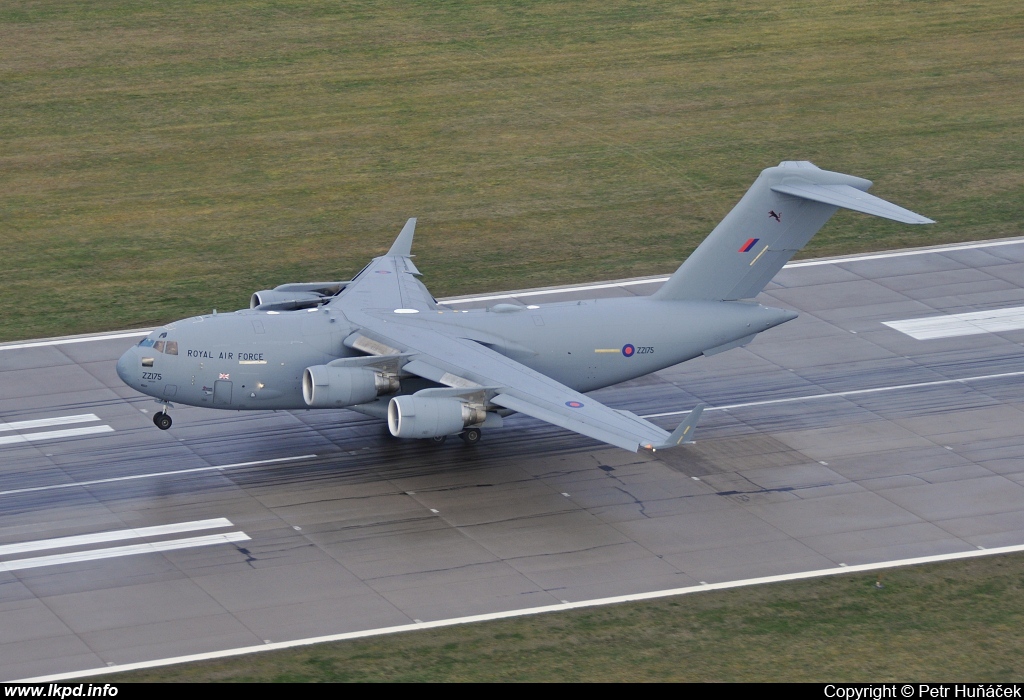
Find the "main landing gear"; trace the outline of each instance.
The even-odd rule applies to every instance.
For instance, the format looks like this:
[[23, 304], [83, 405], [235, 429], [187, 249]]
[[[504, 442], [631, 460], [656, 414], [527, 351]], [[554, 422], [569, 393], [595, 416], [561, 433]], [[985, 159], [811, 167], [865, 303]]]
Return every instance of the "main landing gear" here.
[[161, 411], [156, 413], [153, 417], [153, 421], [157, 428], [161, 430], [168, 430], [172, 425], [172, 420], [167, 411], [168, 406], [166, 404]]
[[[469, 428], [458, 435], [466, 445], [473, 446], [479, 443], [482, 436], [481, 429], [475, 428]], [[448, 436], [437, 436], [432, 438], [424, 439], [433, 446], [440, 446], [446, 443]]]

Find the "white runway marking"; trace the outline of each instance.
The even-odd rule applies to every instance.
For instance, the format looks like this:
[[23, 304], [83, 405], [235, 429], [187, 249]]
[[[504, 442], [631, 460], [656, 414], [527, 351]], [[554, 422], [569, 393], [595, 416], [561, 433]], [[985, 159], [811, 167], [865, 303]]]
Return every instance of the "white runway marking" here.
[[142, 337], [148, 335], [152, 329], [129, 332], [70, 338], [65, 338], [0, 345], [0, 351], [54, 346], [86, 342], [92, 342], [116, 339]]
[[[1007, 240], [987, 241], [956, 245], [943, 246], [832, 258], [791, 262], [784, 265], [785, 269], [825, 265], [842, 264], [899, 257], [1004, 246], [1024, 243], [1024, 238]], [[551, 289], [504, 293], [451, 300], [438, 300], [448, 306], [459, 304], [548, 295], [568, 291], [585, 291], [661, 283], [667, 281], [669, 276], [576, 286], [570, 286]]]
[[[1024, 238], [1010, 239], [941, 246], [859, 255], [792, 262], [786, 264], [785, 268], [793, 268], [850, 263], [873, 260], [966, 250], [980, 249], [1013, 245], [1024, 243]], [[546, 290], [527, 290], [457, 299], [440, 299], [438, 302], [448, 306], [476, 302], [547, 295], [569, 291], [585, 291], [653, 284], [666, 282], [668, 276], [641, 279], [554, 288]], [[0, 351], [42, 347], [78, 343], [147, 336], [153, 329], [141, 329], [137, 331], [71, 338], [64, 338], [8, 344], [0, 344]]]
[[242, 531], [211, 535], [152, 543], [148, 543], [54, 555], [0, 562], [0, 572], [21, 570], [69, 563], [73, 563], [141, 554], [161, 552], [249, 540], [251, 538]]
[[[748, 402], [707, 408], [706, 411], [717, 411], [759, 406], [805, 401], [840, 398], [852, 396], [946, 385], [959, 384], [996, 379], [1003, 379], [1024, 376], [1024, 371], [1013, 372], [969, 377], [964, 378], [907, 384], [831, 393]], [[689, 410], [677, 411], [644, 415], [640, 417], [647, 419], [661, 417], [688, 414]]]
[[80, 487], [124, 481], [203, 472], [210, 471], [220, 471], [229, 469], [316, 458], [316, 454], [301, 455], [301, 456], [278, 458], [231, 464], [197, 468], [124, 476], [80, 482], [75, 482], [17, 489], [5, 491], [0, 491], [0, 496]]
[[91, 414], [84, 414], [29, 420], [6, 423], [0, 422], [0, 432], [31, 429], [97, 421], [101, 419], [98, 416]]
[[205, 520], [95, 533], [4, 545], [0, 545], [0, 556], [52, 549], [66, 548], [88, 544], [157, 536], [208, 529], [230, 527], [234, 524], [225, 517]]
[[549, 295], [570, 291], [574, 292], [595, 290], [662, 283], [670, 279], [666, 276], [639, 280], [632, 280], [577, 286], [573, 286], [543, 290], [505, 293], [452, 300], [437, 300], [442, 304], [449, 306], [460, 304], [514, 298], [520, 298]]
[[1024, 306], [981, 311], [884, 322], [886, 326], [919, 340], [946, 338], [989, 333], [998, 333], [1024, 329]]
[[852, 566], [842, 565], [833, 568], [726, 582], [705, 584], [680, 588], [544, 606], [426, 622], [417, 622], [410, 624], [275, 643], [91, 669], [18, 680], [8, 682], [21, 683], [54, 682], [109, 673], [128, 671], [263, 652], [321, 643], [347, 640], [478, 622], [629, 602], [648, 600], [714, 590], [720, 590], [772, 583], [814, 578], [945, 561], [949, 561], [1024, 551], [1024, 544], [996, 548], [966, 551]]
[[988, 248], [1019, 244], [1024, 243], [1024, 239], [1017, 238], [1005, 240], [985, 241], [970, 243], [949, 245], [915, 249], [893, 251], [882, 253], [855, 255], [838, 258], [800, 261], [789, 263], [785, 266], [793, 268], [833, 264], [843, 264], [847, 263], [909, 256], [933, 253], [939, 253]]
[[58, 439], [110, 432], [114, 432], [113, 428], [107, 425], [95, 426], [54, 431], [0, 437], [0, 445], [12, 444], [47, 440]]

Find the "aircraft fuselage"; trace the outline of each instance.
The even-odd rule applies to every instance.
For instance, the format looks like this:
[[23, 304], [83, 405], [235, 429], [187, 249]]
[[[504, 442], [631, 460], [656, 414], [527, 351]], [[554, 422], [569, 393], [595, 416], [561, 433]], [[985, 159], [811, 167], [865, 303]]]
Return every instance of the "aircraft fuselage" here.
[[[484, 310], [449, 310], [396, 314], [394, 309], [364, 310], [368, 314], [409, 325], [423, 326], [471, 339], [578, 391], [589, 391], [645, 375], [752, 336], [795, 317], [795, 313], [747, 302], [658, 301], [644, 297], [553, 303], [530, 308], [503, 304]], [[340, 308], [328, 303], [322, 308], [282, 312], [245, 310], [183, 319], [153, 331], [145, 340], [125, 353], [116, 366], [119, 376], [130, 386], [157, 399], [179, 404], [236, 410], [309, 409], [302, 395], [302, 376], [305, 368], [363, 354], [344, 345], [344, 340], [361, 329]], [[411, 393], [434, 384], [415, 376], [402, 377], [400, 393]]]

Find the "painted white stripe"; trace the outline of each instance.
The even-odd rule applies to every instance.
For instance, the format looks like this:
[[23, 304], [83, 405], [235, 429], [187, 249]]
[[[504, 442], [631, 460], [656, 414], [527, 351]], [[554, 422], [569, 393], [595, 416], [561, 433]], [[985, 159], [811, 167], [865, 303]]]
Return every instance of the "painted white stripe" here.
[[[1018, 377], [1024, 376], [1024, 371], [1013, 372], [969, 377], [964, 378], [907, 384], [813, 395], [776, 399], [757, 401], [705, 408], [705, 411], [717, 411], [759, 406], [781, 404], [794, 402], [841, 398], [845, 397], [870, 394], [955, 384], [963, 384], [980, 381]], [[688, 414], [690, 410], [686, 410], [644, 415], [640, 417], [647, 419], [661, 417]]]
[[1005, 308], [911, 319], [883, 322], [886, 326], [919, 340], [936, 339], [990, 333], [998, 333], [1024, 329], [1024, 307]]
[[856, 255], [793, 262], [786, 264], [787, 268], [794, 268], [875, 260], [927, 254], [979, 249], [1019, 244], [1024, 243], [1024, 239], [1020, 238], [1008, 239], [961, 244], [948, 245], [893, 251], [882, 253]]
[[614, 282], [575, 286], [569, 286], [549, 289], [500, 293], [499, 294], [449, 300], [438, 300], [443, 304], [448, 306], [460, 304], [514, 298], [520, 298], [556, 294], [570, 291], [574, 292], [581, 291], [586, 291], [660, 283], [666, 282], [670, 278], [666, 276]]
[[37, 433], [0, 437], [0, 445], [21, 443], [82, 436], [86, 435], [113, 432], [113, 428], [107, 425], [95, 426]]
[[87, 336], [53, 339], [0, 345], [0, 351], [54, 346], [87, 342], [92, 342], [116, 339], [140, 337], [148, 335], [153, 329], [146, 329], [137, 331], [91, 336]]
[[96, 421], [101, 420], [97, 415], [91, 414], [83, 414], [30, 420], [5, 423], [0, 423], [0, 432], [31, 429]]
[[[1024, 238], [989, 241], [893, 251], [880, 253], [856, 255], [791, 262], [785, 265], [785, 269], [825, 265], [844, 264], [865, 261], [928, 254], [977, 249], [1020, 244], [1024, 243]], [[585, 291], [662, 283], [670, 278], [665, 276], [586, 285], [561, 287], [544, 290], [527, 290], [466, 298], [438, 301], [448, 306], [459, 304], [514, 298], [540, 296], [560, 293], [568, 291]]]
[[14, 683], [54, 682], [102, 674], [136, 670], [264, 652], [322, 643], [339, 641], [480, 622], [629, 602], [641, 601], [708, 591], [730, 589], [764, 584], [832, 576], [845, 574], [1019, 552], [1024, 551], [1024, 544], [996, 548], [976, 550], [833, 568], [694, 586], [544, 606], [402, 625], [253, 646], [90, 669], [10, 681]]
[[125, 476], [94, 480], [25, 488], [5, 491], [0, 491], [0, 496], [80, 487], [124, 481], [203, 472], [224, 470], [316, 458], [317, 454], [308, 454], [299, 456], [270, 459], [224, 465], [169, 471]]
[[157, 536], [208, 529], [213, 529], [233, 526], [232, 522], [224, 517], [204, 520], [113, 531], [95, 533], [4, 545], [0, 545], [0, 556], [53, 549], [129, 539]]
[[[979, 249], [1020, 244], [1024, 243], [1024, 238], [998, 240], [910, 249], [878, 253], [808, 260], [786, 263], [785, 268], [795, 268], [824, 265], [841, 264], [863, 261], [965, 250]], [[524, 290], [457, 299], [439, 299], [440, 304], [451, 305], [523, 297], [548, 295], [570, 291], [584, 291], [652, 284], [666, 282], [669, 276], [664, 276], [576, 286], [566, 286], [543, 290]], [[138, 331], [90, 336], [84, 336], [6, 344], [0, 344], [0, 351], [21, 349], [144, 336], [149, 334], [154, 329], [139, 329]]]
[[151, 543], [146, 543], [101, 549], [0, 562], [0, 572], [22, 570], [70, 563], [74, 563], [141, 554], [154, 553], [249, 540], [251, 538], [242, 531]]

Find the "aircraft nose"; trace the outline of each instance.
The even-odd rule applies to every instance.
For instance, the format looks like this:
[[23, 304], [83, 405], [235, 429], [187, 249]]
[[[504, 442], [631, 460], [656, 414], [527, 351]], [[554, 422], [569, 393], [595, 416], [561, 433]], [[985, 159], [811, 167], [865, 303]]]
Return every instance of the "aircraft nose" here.
[[125, 384], [132, 386], [130, 381], [131, 371], [135, 364], [135, 349], [131, 348], [124, 353], [119, 359], [116, 366], [116, 370], [118, 375]]

